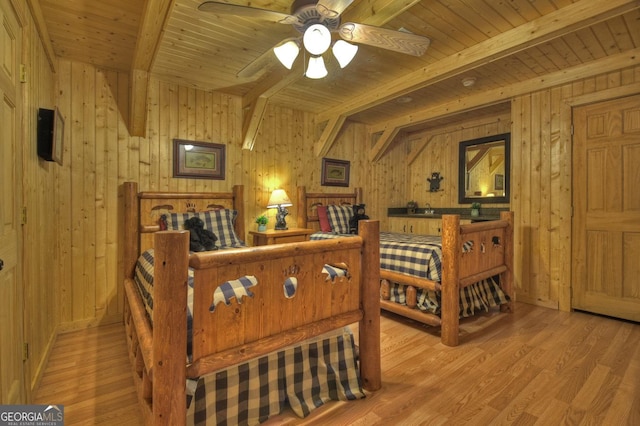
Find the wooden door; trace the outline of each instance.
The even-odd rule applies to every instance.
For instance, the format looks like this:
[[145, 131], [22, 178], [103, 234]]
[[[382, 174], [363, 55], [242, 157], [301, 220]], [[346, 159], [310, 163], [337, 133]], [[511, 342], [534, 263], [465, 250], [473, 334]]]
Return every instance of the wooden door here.
[[18, 210], [21, 202], [20, 169], [21, 155], [17, 148], [20, 135], [20, 102], [19, 61], [21, 46], [20, 28], [8, 0], [0, 0], [0, 96], [2, 108], [0, 114], [0, 255], [2, 263], [0, 277], [0, 404], [26, 404], [23, 368], [23, 296], [21, 283], [20, 226]]
[[573, 227], [572, 308], [579, 309], [640, 322], [640, 95], [581, 107], [574, 109], [573, 188]]

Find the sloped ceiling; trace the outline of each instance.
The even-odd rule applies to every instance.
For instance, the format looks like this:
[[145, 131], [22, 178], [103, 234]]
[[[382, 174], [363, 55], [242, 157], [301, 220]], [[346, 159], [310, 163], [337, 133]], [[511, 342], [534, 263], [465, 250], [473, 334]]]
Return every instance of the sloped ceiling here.
[[[459, 112], [503, 104], [510, 96], [637, 64], [640, 44], [640, 2], [636, 0], [403, 0], [356, 0], [341, 14], [342, 22], [352, 21], [396, 30], [403, 29], [429, 38], [432, 44], [423, 56], [416, 57], [361, 44], [355, 60], [343, 70], [327, 55], [329, 74], [325, 79], [312, 80], [303, 76], [303, 60], [299, 57], [291, 71], [282, 67], [270, 51], [282, 39], [297, 35], [292, 26], [199, 11], [200, 0], [111, 0], [88, 2], [81, 0], [28, 0], [52, 56], [90, 63], [100, 67], [130, 73], [132, 84], [130, 131], [134, 134], [143, 134], [145, 129], [146, 87], [150, 75], [181, 85], [242, 96], [245, 109], [244, 147], [252, 148], [266, 104], [279, 105], [316, 113], [322, 135], [315, 148], [317, 156], [326, 153], [344, 123], [350, 120], [370, 125], [376, 141], [368, 157], [378, 159], [397, 136]], [[288, 13], [292, 2], [283, 0], [229, 1], [225, 2]], [[237, 73], [256, 59], [260, 71], [250, 78], [238, 78]], [[476, 79], [472, 87], [464, 87], [461, 81], [466, 78]]]

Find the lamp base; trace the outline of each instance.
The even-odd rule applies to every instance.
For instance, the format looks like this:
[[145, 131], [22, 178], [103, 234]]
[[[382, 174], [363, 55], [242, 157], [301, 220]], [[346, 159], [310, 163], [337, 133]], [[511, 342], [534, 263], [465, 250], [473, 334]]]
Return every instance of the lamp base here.
[[278, 210], [276, 214], [276, 224], [274, 229], [277, 230], [286, 230], [288, 229], [285, 218], [288, 213], [287, 209], [285, 207], [279, 206], [278, 205]]

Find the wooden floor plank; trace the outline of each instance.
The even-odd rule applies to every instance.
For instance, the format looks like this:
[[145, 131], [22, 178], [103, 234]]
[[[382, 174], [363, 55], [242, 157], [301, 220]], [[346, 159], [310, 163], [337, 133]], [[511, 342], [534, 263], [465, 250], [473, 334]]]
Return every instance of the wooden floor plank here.
[[[441, 344], [438, 329], [384, 312], [381, 323], [381, 345], [383, 376], [382, 389], [358, 401], [328, 403], [303, 420], [288, 411], [268, 421], [268, 425], [354, 425], [359, 426], [401, 424], [417, 425], [466, 424], [599, 424], [640, 425], [640, 325], [585, 313], [565, 313], [518, 302], [515, 314], [490, 313], [461, 321], [461, 345], [452, 349]], [[143, 421], [134, 390], [122, 324], [69, 332], [58, 337], [39, 388], [34, 395], [35, 403], [65, 405], [65, 425], [140, 425]]]

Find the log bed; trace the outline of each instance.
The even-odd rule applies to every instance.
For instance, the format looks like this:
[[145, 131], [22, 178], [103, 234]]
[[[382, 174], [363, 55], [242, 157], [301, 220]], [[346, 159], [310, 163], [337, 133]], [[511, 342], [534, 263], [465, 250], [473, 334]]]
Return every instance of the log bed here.
[[[459, 345], [460, 296], [461, 290], [480, 281], [499, 275], [499, 286], [508, 298], [507, 302], [500, 305], [501, 312], [513, 312], [515, 299], [513, 288], [513, 211], [502, 212], [499, 220], [465, 224], [461, 224], [459, 215], [442, 215], [441, 257], [441, 281], [436, 281], [383, 269], [380, 270], [381, 285], [380, 290], [381, 308], [400, 315], [429, 325], [441, 327], [441, 342], [449, 347]], [[362, 203], [361, 189], [357, 188], [351, 193], [307, 193], [305, 187], [298, 187], [297, 198], [297, 213], [298, 227], [320, 231], [319, 219], [317, 210], [318, 206], [339, 205], [352, 205]], [[422, 289], [439, 292], [441, 297], [441, 311], [439, 315], [417, 309], [416, 293]], [[390, 300], [389, 291], [391, 283], [397, 283], [403, 285], [406, 303], [396, 303]], [[462, 249], [470, 241], [473, 245], [473, 249]]]
[[[244, 228], [242, 186], [235, 186], [230, 193], [184, 193], [138, 192], [137, 183], [125, 182], [121, 188], [123, 218], [125, 313], [124, 320], [134, 379], [145, 423], [156, 425], [182, 425], [186, 423], [186, 378], [205, 375], [303, 341], [314, 336], [355, 323], [359, 326], [359, 364], [362, 387], [371, 392], [381, 387], [380, 360], [379, 288], [378, 221], [365, 222], [357, 238], [189, 253], [189, 231], [161, 231], [158, 222], [159, 211], [200, 211], [212, 208], [236, 209], [239, 214], [234, 226], [238, 236], [244, 239]], [[153, 318], [151, 322], [134, 281], [134, 271], [140, 254], [148, 248], [154, 248]], [[221, 303], [210, 313], [212, 295], [218, 285], [239, 275], [254, 275], [259, 284], [251, 289], [253, 294], [225, 305]], [[193, 270], [192, 359], [187, 363], [187, 286], [189, 268]], [[349, 276], [327, 281], [321, 273], [322, 264], [347, 264]], [[299, 280], [294, 298], [285, 298], [282, 289], [283, 279], [294, 276]]]

